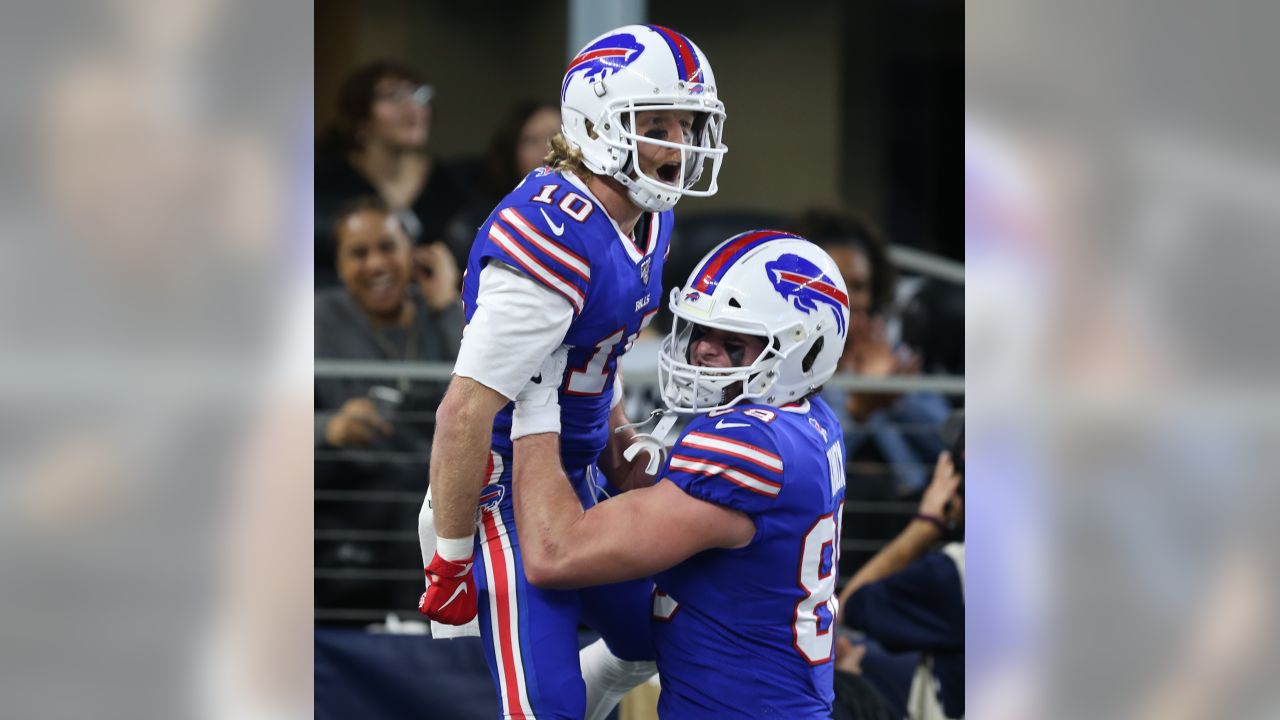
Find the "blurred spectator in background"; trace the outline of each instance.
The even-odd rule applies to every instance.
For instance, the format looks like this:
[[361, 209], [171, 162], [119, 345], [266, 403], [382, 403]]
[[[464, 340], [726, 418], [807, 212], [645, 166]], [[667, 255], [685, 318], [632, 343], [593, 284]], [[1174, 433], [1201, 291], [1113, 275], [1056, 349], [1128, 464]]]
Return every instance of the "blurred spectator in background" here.
[[[845, 636], [851, 632], [843, 628], [839, 628], [834, 642], [835, 670], [833, 678], [835, 694], [832, 720], [902, 720], [906, 713], [904, 704], [892, 705], [880, 690], [881, 684], [868, 679], [862, 668], [862, 662], [872, 641], [861, 638], [857, 644]], [[909, 679], [914, 667], [914, 659], [908, 658], [905, 673]], [[905, 698], [907, 692], [900, 693]]]
[[[857, 648], [838, 642], [837, 668], [865, 676], [899, 714], [913, 720], [937, 720], [964, 717], [964, 580], [965, 576], [963, 482], [948, 452], [938, 458], [933, 479], [920, 502], [918, 513], [900, 534], [860, 569], [840, 592], [839, 617], [848, 628], [863, 632], [874, 642]], [[892, 677], [903, 653], [915, 653], [914, 671], [908, 667], [901, 678]]]
[[852, 212], [827, 208], [809, 208], [801, 212], [796, 224], [799, 229], [806, 230], [809, 234], [803, 236], [827, 250], [840, 267], [846, 281], [852, 279], [856, 283], [847, 286], [850, 306], [851, 320], [860, 317], [864, 322], [871, 317], [884, 317], [893, 304], [897, 276], [888, 259], [885, 243], [869, 226], [863, 218]]
[[[317, 568], [397, 568], [415, 571], [420, 563], [414, 528], [426, 481], [435, 410], [443, 393], [444, 382], [347, 378], [315, 381], [316, 490], [378, 490], [416, 494], [406, 502], [326, 502], [322, 495], [316, 503]], [[354, 200], [341, 210], [335, 232], [337, 240], [337, 271], [343, 287], [318, 290], [315, 300], [315, 357], [325, 359], [453, 362], [456, 357], [464, 324], [456, 264], [442, 242], [422, 247], [418, 256], [411, 256], [409, 239], [388, 204], [373, 196]], [[413, 608], [422, 584], [416, 573], [403, 587], [387, 582], [326, 582], [317, 577], [317, 607]], [[406, 542], [365, 542], [319, 537], [335, 531], [380, 530], [403, 528], [409, 532]]]
[[964, 305], [965, 287], [936, 279], [925, 279], [903, 301], [901, 315], [901, 338], [904, 344], [917, 350], [920, 366], [926, 374], [965, 375], [964, 350], [965, 310]]
[[[885, 243], [861, 218], [849, 212], [810, 208], [798, 220], [798, 232], [824, 248], [838, 264], [849, 292], [850, 322], [841, 371], [865, 377], [920, 375], [920, 357], [908, 347], [894, 340], [896, 274], [888, 259]], [[924, 488], [931, 459], [944, 449], [940, 434], [941, 427], [951, 409], [945, 398], [935, 393], [917, 392], [899, 394], [828, 391], [824, 394], [833, 408], [842, 409], [850, 473], [864, 473], [857, 483], [851, 482], [850, 495], [858, 494], [860, 487], [875, 499], [892, 499], [918, 493]], [[866, 471], [887, 465], [888, 473]]]
[[465, 186], [451, 167], [442, 164], [426, 153], [432, 114], [432, 87], [412, 68], [390, 61], [379, 61], [358, 69], [345, 80], [340, 91], [335, 122], [322, 139], [317, 151], [315, 173], [316, 261], [316, 285], [320, 287], [337, 283], [333, 273], [336, 240], [330, 232], [344, 203], [360, 196], [377, 195], [390, 207], [414, 246], [414, 254], [423, 253], [422, 246], [443, 239], [450, 221], [466, 201]]
[[561, 121], [559, 106], [553, 103], [526, 99], [508, 109], [491, 139], [488, 150], [473, 186], [472, 194], [462, 210], [450, 225], [447, 240], [455, 257], [464, 259], [469, 256], [471, 245], [478, 230], [495, 206], [531, 172], [544, 164], [544, 160], [551, 150], [550, 139], [560, 131]]

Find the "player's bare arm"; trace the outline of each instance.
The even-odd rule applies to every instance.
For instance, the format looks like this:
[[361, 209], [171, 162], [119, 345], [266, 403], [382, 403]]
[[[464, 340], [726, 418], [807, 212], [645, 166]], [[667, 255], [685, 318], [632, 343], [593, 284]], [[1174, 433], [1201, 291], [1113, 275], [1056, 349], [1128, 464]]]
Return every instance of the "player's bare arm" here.
[[755, 537], [755, 524], [746, 514], [695, 498], [666, 481], [621, 495], [584, 512], [561, 467], [558, 435], [546, 433], [521, 438], [514, 443], [514, 489], [516, 517], [522, 533], [525, 574], [535, 586], [550, 588], [573, 588], [645, 577], [668, 568], [705, 549], [743, 547]]
[[464, 625], [476, 616], [476, 583], [472, 572], [473, 542], [476, 507], [495, 415], [506, 403], [507, 399], [499, 393], [472, 379], [459, 375], [454, 378], [437, 412], [437, 423], [430, 466], [430, 479], [435, 501], [434, 553], [426, 561], [424, 572], [429, 585], [419, 602], [419, 610], [433, 620], [449, 625]]
[[481, 486], [484, 481], [494, 418], [499, 410], [509, 402], [508, 398], [471, 378], [455, 375], [437, 411], [437, 421], [429, 470], [437, 534], [443, 537], [470, 538], [474, 532], [476, 507]]
[[936, 522], [925, 519], [952, 521], [955, 510], [947, 510], [960, 500], [955, 495], [960, 479], [949, 453], [943, 452], [936, 465], [933, 479], [920, 503], [919, 514], [903, 531], [870, 560], [855, 574], [841, 591], [838, 597], [843, 617], [843, 607], [850, 597], [861, 587], [885, 578], [906, 568], [942, 539], [943, 531]]

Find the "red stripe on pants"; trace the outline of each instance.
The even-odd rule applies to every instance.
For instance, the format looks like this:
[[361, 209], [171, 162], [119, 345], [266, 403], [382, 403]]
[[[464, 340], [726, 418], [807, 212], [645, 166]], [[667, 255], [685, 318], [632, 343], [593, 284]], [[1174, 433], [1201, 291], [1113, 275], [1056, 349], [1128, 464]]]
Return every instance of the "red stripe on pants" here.
[[516, 659], [512, 634], [516, 631], [511, 605], [513, 601], [511, 581], [507, 574], [505, 551], [493, 515], [496, 510], [484, 512], [483, 519], [486, 540], [490, 553], [490, 565], [494, 579], [493, 586], [488, 589], [496, 598], [496, 615], [494, 621], [507, 689], [507, 713], [513, 717], [522, 717], [528, 712], [521, 706], [519, 685], [515, 663]]

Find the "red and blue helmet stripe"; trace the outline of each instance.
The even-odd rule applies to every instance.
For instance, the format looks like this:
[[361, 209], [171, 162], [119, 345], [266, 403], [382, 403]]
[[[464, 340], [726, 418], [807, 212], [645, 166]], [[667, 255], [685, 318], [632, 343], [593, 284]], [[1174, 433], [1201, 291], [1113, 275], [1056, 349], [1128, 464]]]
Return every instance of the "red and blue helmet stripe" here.
[[730, 239], [704, 261], [695, 274], [695, 278], [690, 289], [708, 293], [712, 292], [729, 268], [740, 258], [756, 247], [766, 242], [781, 238], [797, 238], [793, 235], [773, 230], [757, 230], [743, 233]]
[[693, 83], [700, 83], [705, 82], [697, 52], [686, 36], [668, 28], [656, 25], [647, 25], [664, 38], [674, 57], [677, 71], [681, 80]]

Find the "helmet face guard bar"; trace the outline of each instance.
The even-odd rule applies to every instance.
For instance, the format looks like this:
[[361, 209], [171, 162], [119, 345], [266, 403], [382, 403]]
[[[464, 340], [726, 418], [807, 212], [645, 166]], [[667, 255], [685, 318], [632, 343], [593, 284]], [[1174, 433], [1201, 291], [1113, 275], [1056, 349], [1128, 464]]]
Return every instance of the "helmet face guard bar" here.
[[[793, 328], [773, 329], [759, 323], [722, 320], [697, 320], [689, 317], [676, 308], [675, 299], [681, 290], [677, 288], [672, 291], [673, 326], [659, 350], [659, 384], [662, 396], [669, 409], [678, 413], [703, 413], [730, 408], [740, 402], [765, 397], [772, 389], [777, 377], [774, 368], [799, 346], [781, 348], [779, 338]], [[697, 366], [690, 356], [694, 325], [765, 338], [765, 348], [750, 365], [719, 368]], [[725, 393], [736, 383], [741, 383], [741, 390], [733, 397], [725, 397]]]
[[[619, 139], [613, 139], [607, 131], [599, 136], [606, 144], [627, 154], [629, 161], [621, 170], [635, 169], [634, 181], [649, 187], [652, 191], [699, 197], [713, 196], [718, 190], [717, 178], [722, 159], [728, 148], [721, 143], [726, 115], [723, 104], [717, 100], [684, 98], [669, 96], [656, 96], [652, 101], [647, 99], [641, 104], [630, 98], [610, 105], [606, 109], [603, 130], [616, 130]], [[693, 113], [699, 117], [695, 124], [696, 134], [688, 144], [645, 137], [635, 132], [637, 113], [653, 111], [680, 111]], [[641, 173], [638, 166], [638, 154], [639, 142], [680, 151], [680, 187], [673, 186]], [[708, 161], [712, 164], [709, 186], [703, 190], [691, 189], [699, 180]]]

